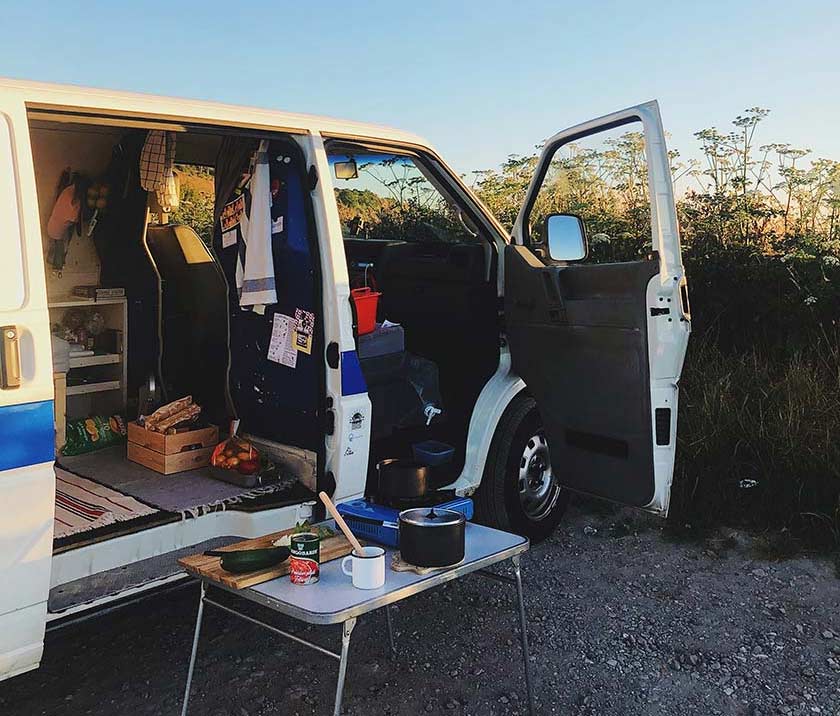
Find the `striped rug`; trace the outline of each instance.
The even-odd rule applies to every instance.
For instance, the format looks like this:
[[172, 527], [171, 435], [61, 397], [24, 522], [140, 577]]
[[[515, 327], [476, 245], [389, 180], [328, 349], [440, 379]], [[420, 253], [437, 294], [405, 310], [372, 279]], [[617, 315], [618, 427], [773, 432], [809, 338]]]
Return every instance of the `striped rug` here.
[[158, 512], [158, 510], [142, 503], [135, 499], [87, 479], [64, 471], [56, 470], [56, 499], [54, 539], [64, 537], [119, 522], [123, 522]]

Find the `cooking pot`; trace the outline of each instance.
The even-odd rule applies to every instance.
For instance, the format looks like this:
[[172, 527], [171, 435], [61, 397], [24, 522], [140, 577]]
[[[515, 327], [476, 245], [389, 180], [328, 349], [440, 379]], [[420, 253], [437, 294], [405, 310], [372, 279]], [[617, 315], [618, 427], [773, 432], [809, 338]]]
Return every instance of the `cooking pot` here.
[[417, 462], [404, 459], [384, 459], [377, 464], [378, 480], [377, 496], [384, 500], [389, 500], [403, 498], [414, 498], [423, 497], [431, 488], [429, 480], [429, 471], [428, 467]]
[[402, 511], [399, 515], [399, 541], [401, 558], [406, 562], [417, 567], [443, 567], [457, 564], [463, 560], [465, 549], [465, 529], [466, 519], [464, 515], [453, 510], [437, 508], [416, 508]]

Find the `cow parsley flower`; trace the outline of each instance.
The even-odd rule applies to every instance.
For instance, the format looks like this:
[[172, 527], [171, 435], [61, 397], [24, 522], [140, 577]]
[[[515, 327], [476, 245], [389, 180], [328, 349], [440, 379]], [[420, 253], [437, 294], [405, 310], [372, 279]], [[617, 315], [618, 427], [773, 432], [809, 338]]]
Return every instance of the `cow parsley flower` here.
[[804, 300], [805, 305], [813, 305], [817, 303], [817, 298], [811, 295], [807, 297]]

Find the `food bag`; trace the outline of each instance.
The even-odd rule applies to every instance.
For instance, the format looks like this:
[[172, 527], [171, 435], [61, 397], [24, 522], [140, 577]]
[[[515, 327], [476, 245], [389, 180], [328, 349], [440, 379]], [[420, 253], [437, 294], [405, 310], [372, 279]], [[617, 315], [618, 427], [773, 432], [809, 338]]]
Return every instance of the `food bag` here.
[[217, 445], [211, 456], [211, 466], [218, 468], [235, 471], [243, 475], [256, 475], [260, 469], [260, 455], [258, 450], [248, 441], [235, 435], [240, 421], [236, 420], [231, 423], [231, 436]]
[[124, 441], [126, 434], [126, 426], [122, 416], [114, 415], [109, 417], [93, 416], [87, 418], [67, 421], [66, 428], [66, 442], [61, 451], [63, 455], [68, 456], [80, 455], [114, 445]]

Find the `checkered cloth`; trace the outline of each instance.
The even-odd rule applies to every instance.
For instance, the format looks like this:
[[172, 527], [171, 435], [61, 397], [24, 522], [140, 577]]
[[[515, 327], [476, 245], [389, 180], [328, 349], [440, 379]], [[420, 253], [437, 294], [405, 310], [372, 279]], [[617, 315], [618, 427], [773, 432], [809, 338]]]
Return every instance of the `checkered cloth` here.
[[167, 191], [168, 186], [174, 185], [174, 164], [176, 141], [176, 135], [171, 132], [166, 132], [159, 130], [152, 130], [148, 134], [140, 155], [140, 178], [142, 188], [150, 192], [155, 191], [160, 207], [169, 207], [172, 203], [171, 191]]

